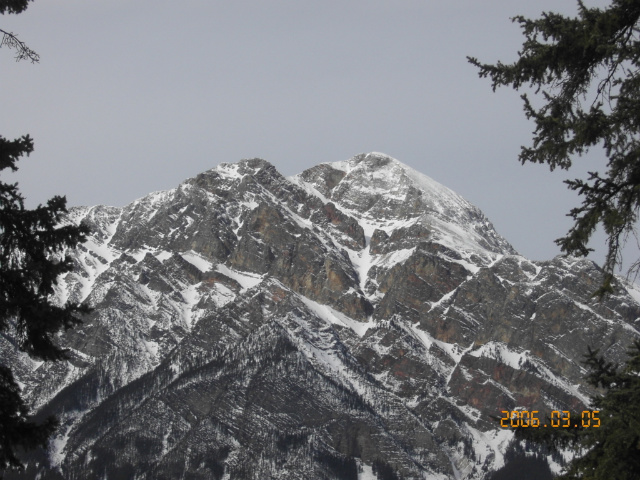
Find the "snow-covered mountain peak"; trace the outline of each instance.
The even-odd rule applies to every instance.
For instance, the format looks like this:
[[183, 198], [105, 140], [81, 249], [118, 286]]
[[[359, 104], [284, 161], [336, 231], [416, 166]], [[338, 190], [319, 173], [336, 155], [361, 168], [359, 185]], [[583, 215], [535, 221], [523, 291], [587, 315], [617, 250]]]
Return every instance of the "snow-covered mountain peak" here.
[[483, 480], [503, 465], [518, 446], [509, 443], [514, 433], [492, 420], [503, 411], [585, 410], [591, 390], [584, 383], [583, 356], [588, 347], [603, 347], [607, 361], [621, 363], [628, 344], [640, 336], [640, 305], [623, 289], [602, 303], [590, 299], [602, 273], [594, 263], [561, 258], [535, 263], [517, 255], [479, 210], [451, 190], [385, 154], [369, 152], [342, 162], [320, 164], [287, 180], [266, 160], [251, 159], [216, 167], [187, 180], [172, 190], [152, 193], [122, 208], [98, 206], [71, 209], [67, 221], [91, 227], [87, 241], [71, 253], [75, 268], [57, 284], [57, 300], [85, 302], [94, 309], [79, 327], [62, 333], [58, 341], [71, 352], [71, 362], [35, 364], [20, 354], [9, 336], [0, 336], [0, 357], [12, 367], [28, 401], [41, 417], [57, 413], [61, 423], [49, 450], [30, 457], [26, 478], [130, 478], [170, 480], [178, 477], [245, 480], [311, 478], [358, 480], [380, 478]]
[[321, 164], [305, 171], [290, 180], [315, 193], [325, 201], [331, 201], [347, 213], [359, 219], [365, 230], [383, 229], [390, 236], [395, 225], [418, 224], [424, 231], [429, 231], [431, 240], [450, 248], [467, 250], [479, 253], [489, 261], [497, 254], [512, 254], [516, 253], [509, 243], [496, 232], [489, 221], [480, 210], [456, 193], [427, 176], [383, 153], [369, 153], [357, 155], [346, 161]]
[[246, 175], [250, 175], [255, 174], [259, 171], [266, 168], [275, 171], [275, 167], [266, 160], [258, 158], [254, 158], [252, 159], [245, 159], [235, 163], [222, 163], [207, 172], [208, 173], [216, 173], [224, 178], [233, 179], [241, 179]]
[[328, 165], [337, 170], [345, 171], [345, 176], [340, 183], [345, 182], [368, 188], [375, 192], [381, 192], [399, 197], [406, 196], [411, 188], [415, 188], [432, 198], [432, 207], [437, 211], [445, 211], [447, 203], [464, 208], [472, 206], [459, 195], [436, 181], [394, 158], [383, 153], [373, 152], [357, 155], [346, 161], [330, 163]]

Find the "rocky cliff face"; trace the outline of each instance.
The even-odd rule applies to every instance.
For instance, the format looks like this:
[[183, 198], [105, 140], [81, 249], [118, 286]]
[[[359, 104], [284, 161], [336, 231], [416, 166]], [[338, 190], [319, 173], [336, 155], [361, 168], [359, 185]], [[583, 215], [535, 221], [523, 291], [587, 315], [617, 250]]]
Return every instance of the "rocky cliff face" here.
[[268, 162], [257, 159], [222, 165], [187, 181], [171, 191], [153, 193], [123, 208], [97, 207], [73, 209], [69, 221], [89, 223], [94, 233], [75, 254], [77, 269], [60, 282], [56, 298], [84, 301], [95, 309], [82, 325], [59, 338], [74, 356], [69, 363], [39, 364], [18, 353], [7, 338], [0, 339], [3, 356], [13, 364], [34, 409], [41, 415], [56, 413], [63, 423], [49, 450], [32, 457], [25, 478], [200, 479], [480, 479], [501, 466], [513, 432], [501, 428], [491, 417], [519, 407], [542, 412], [586, 407], [590, 391], [583, 383], [582, 357], [588, 345], [598, 347], [612, 361], [623, 361], [627, 344], [639, 336], [640, 306], [621, 284], [616, 295], [600, 303], [589, 297], [600, 281], [600, 269], [590, 261], [558, 257], [548, 262], [532, 262], [518, 255], [479, 210], [448, 189], [384, 154], [366, 154], [338, 163], [319, 165], [287, 180]]

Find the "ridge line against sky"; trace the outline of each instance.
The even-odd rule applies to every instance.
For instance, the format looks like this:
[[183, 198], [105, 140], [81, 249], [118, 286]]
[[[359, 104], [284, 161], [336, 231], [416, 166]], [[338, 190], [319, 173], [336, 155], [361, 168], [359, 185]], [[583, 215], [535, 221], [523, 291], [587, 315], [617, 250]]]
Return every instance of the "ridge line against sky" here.
[[[543, 10], [575, 15], [578, 3], [573, 0], [506, 0], [434, 2], [411, 0], [361, 0], [320, 2], [283, 0], [226, 2], [191, 0], [179, 4], [152, 0], [96, 2], [35, 0], [22, 15], [0, 17], [0, 28], [14, 32], [41, 56], [41, 64], [14, 63], [12, 50], [1, 48], [0, 135], [10, 139], [28, 133], [35, 139], [35, 153], [22, 161], [16, 178], [31, 207], [59, 193], [67, 196], [70, 205], [125, 205], [147, 193], [177, 186], [181, 181], [222, 163], [255, 157], [267, 159], [287, 177], [319, 163], [345, 160], [361, 152], [382, 151], [450, 188], [481, 209], [498, 230], [520, 253], [534, 260], [547, 260], [560, 252], [553, 240], [565, 234], [572, 222], [565, 216], [580, 200], [562, 184], [562, 179], [584, 176], [588, 170], [605, 168], [601, 151], [579, 160], [570, 172], [554, 171], [542, 165], [520, 165], [517, 159], [521, 144], [529, 144], [533, 124], [525, 119], [518, 92], [505, 89], [493, 94], [488, 80], [478, 78], [476, 69], [466, 62], [467, 54], [488, 62], [514, 60], [523, 40], [519, 27], [509, 19], [517, 14], [537, 18]], [[593, 241], [597, 251], [591, 258], [602, 264], [605, 242], [601, 234]], [[587, 0], [587, 6], [606, 6], [610, 2]]]

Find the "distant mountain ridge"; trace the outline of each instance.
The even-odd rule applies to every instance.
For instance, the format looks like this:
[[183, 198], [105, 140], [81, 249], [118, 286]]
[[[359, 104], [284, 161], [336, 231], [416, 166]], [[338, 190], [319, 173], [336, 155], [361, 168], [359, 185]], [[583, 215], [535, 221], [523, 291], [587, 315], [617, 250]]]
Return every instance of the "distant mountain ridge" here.
[[[95, 309], [82, 325], [59, 338], [74, 356], [69, 363], [40, 364], [17, 352], [8, 338], [0, 338], [0, 352], [12, 365], [38, 415], [58, 414], [63, 424], [48, 450], [31, 456], [27, 473], [16, 478], [257, 479], [330, 478], [481, 479], [502, 467], [513, 435], [490, 418], [517, 407], [543, 412], [584, 408], [592, 391], [584, 385], [582, 359], [588, 345], [599, 347], [610, 361], [623, 361], [626, 348], [640, 333], [640, 306], [622, 283], [614, 295], [599, 303], [589, 297], [600, 281], [600, 270], [592, 261], [561, 257], [537, 263], [518, 255], [480, 210], [447, 188], [385, 154], [369, 152], [342, 162], [320, 164], [288, 179], [261, 158], [221, 165], [186, 181], [171, 190], [152, 193], [124, 207], [82, 207], [71, 209], [68, 221], [92, 227], [90, 239], [74, 253], [76, 269], [58, 284], [57, 299], [84, 301]], [[548, 459], [557, 471], [560, 459]]]

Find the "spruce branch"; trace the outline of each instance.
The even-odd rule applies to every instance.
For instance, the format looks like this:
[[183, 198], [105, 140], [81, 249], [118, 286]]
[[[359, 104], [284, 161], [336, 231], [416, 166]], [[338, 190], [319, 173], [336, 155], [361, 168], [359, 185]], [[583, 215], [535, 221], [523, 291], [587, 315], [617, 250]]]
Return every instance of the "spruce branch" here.
[[0, 29], [0, 33], [4, 34], [0, 43], [0, 48], [3, 46], [7, 46], [8, 48], [16, 50], [16, 61], [25, 60], [29, 60], [33, 63], [38, 63], [40, 58], [38, 54], [27, 46], [24, 42], [20, 41], [15, 34]]

